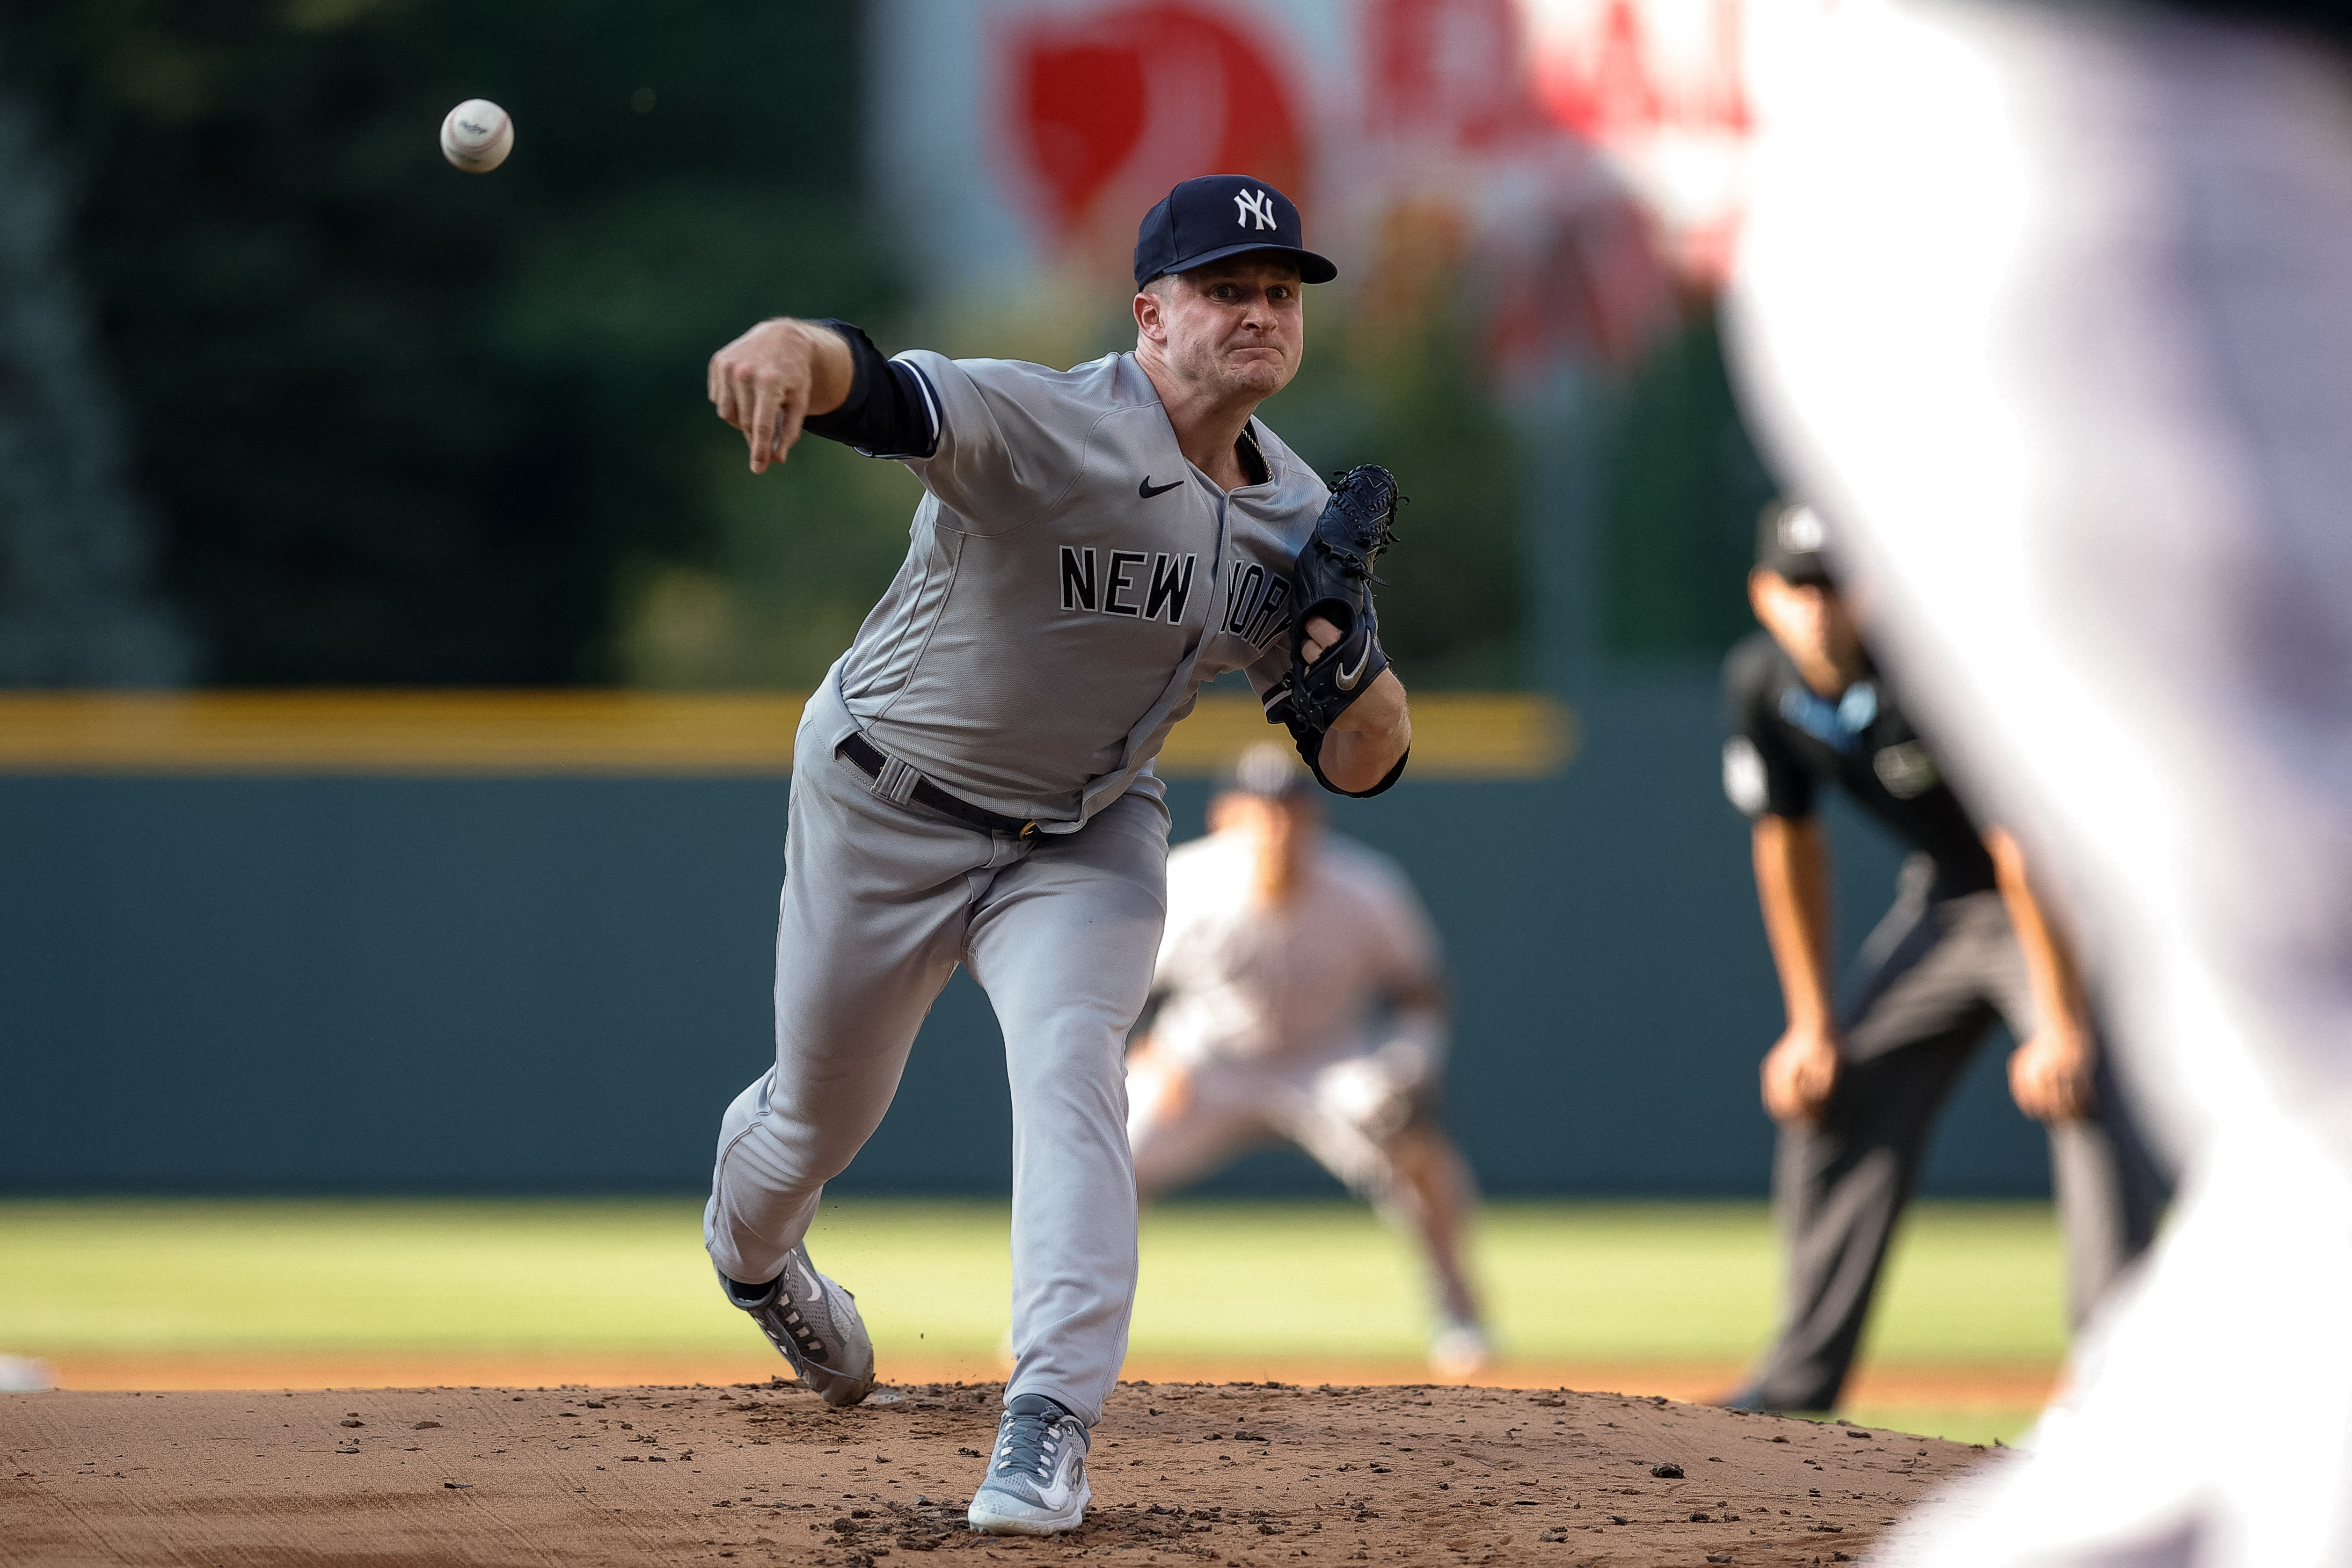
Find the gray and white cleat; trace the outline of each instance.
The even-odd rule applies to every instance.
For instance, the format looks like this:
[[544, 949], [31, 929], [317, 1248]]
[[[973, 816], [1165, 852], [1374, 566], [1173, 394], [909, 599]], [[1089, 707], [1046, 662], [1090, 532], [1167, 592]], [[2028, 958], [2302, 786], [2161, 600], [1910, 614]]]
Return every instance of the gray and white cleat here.
[[993, 1534], [1048, 1535], [1072, 1530], [1081, 1524], [1091, 1493], [1083, 1467], [1090, 1438], [1084, 1425], [1056, 1402], [1042, 1395], [1022, 1395], [1011, 1400], [1002, 1418], [988, 1472], [969, 1505], [968, 1524], [973, 1531]]
[[794, 1369], [803, 1383], [835, 1408], [856, 1405], [875, 1387], [874, 1347], [849, 1291], [816, 1270], [803, 1245], [788, 1254], [782, 1272], [754, 1297], [741, 1293], [738, 1282], [719, 1277], [730, 1302], [748, 1313]]

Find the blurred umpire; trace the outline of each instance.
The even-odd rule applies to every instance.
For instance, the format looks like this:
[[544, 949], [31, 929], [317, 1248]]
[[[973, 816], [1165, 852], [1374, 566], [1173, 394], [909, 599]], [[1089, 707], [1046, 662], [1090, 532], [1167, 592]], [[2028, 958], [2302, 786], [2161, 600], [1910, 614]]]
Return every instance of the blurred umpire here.
[[[2053, 1184], [2069, 1256], [2069, 1313], [2077, 1329], [2120, 1271], [2149, 1244], [2161, 1199], [2161, 1183], [2110, 1079], [2069, 948], [2031, 886], [2016, 842], [1999, 828], [1982, 831], [1956, 797], [1864, 646], [1831, 570], [1825, 525], [1809, 507], [1779, 505], [1765, 512], [1748, 591], [1760, 631], [1727, 657], [1725, 790], [1751, 821], [1759, 899], [1786, 1005], [1787, 1029], [1761, 1064], [1763, 1103], [1780, 1127], [1774, 1175], [1775, 1205], [1787, 1252], [1785, 1297], [1777, 1338], [1730, 1405], [1766, 1410], [1826, 1410], [1834, 1407], [1852, 1363], [1894, 1226], [1913, 1191], [1933, 1119], [1997, 1018], [2022, 1042], [2009, 1060], [2010, 1088], [2021, 1110], [2049, 1126]], [[1910, 847], [1895, 902], [1866, 942], [1843, 1008], [1832, 1003], [1830, 864], [1815, 798], [1832, 781]]]

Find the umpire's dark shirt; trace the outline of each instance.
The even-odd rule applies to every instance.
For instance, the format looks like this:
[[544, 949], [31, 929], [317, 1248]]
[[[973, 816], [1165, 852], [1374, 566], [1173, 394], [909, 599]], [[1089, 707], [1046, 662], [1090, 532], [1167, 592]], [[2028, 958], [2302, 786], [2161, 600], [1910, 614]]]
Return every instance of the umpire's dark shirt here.
[[1729, 737], [1724, 751], [1724, 785], [1731, 802], [1748, 816], [1807, 817], [1814, 813], [1818, 788], [1832, 779], [1907, 844], [1936, 862], [1937, 894], [1954, 895], [1995, 887], [1995, 872], [1979, 830], [1941, 777], [1940, 768], [1880, 676], [1867, 676], [1833, 702], [1815, 695], [1769, 634], [1759, 631], [1737, 645], [1725, 660], [1724, 685]]

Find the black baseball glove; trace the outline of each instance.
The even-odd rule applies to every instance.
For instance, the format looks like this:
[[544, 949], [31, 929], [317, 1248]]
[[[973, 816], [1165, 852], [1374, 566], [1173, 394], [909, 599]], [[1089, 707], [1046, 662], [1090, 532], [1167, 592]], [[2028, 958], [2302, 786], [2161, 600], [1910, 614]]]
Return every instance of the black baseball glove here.
[[[1286, 724], [1303, 758], [1327, 789], [1333, 788], [1318, 766], [1322, 738], [1333, 723], [1390, 665], [1380, 644], [1372, 594], [1373, 567], [1381, 550], [1393, 542], [1392, 524], [1401, 497], [1391, 474], [1378, 465], [1364, 464], [1343, 474], [1293, 569], [1290, 675], [1267, 695], [1267, 716]], [[1317, 616], [1331, 622], [1341, 635], [1311, 664], [1304, 654], [1305, 623]], [[1387, 789], [1402, 769], [1400, 766], [1368, 795]]]

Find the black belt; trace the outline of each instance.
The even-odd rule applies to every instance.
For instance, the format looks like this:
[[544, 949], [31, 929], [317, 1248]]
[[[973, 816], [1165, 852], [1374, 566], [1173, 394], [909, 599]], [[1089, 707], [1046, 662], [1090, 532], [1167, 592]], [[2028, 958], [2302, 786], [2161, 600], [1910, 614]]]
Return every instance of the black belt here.
[[[1026, 837], [1037, 831], [1034, 820], [1014, 818], [984, 809], [941, 789], [919, 773], [908, 799], [976, 828]], [[838, 752], [868, 779], [877, 779], [889, 758], [855, 731], [839, 746]]]

